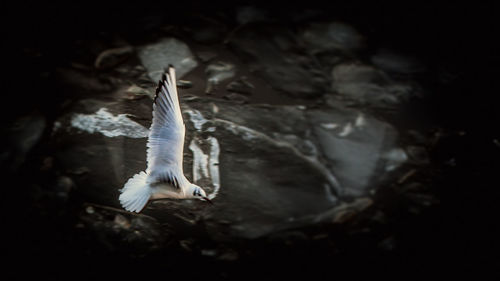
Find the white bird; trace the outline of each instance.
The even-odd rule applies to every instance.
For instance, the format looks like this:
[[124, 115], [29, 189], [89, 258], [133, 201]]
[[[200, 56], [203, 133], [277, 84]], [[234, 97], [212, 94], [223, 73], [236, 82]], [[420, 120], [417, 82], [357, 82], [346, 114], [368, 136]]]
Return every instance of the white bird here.
[[145, 206], [149, 199], [169, 198], [180, 199], [199, 199], [211, 202], [202, 188], [192, 183], [183, 175], [183, 154], [185, 131], [185, 127], [180, 107], [176, 85], [175, 69], [170, 64], [167, 75], [163, 74], [162, 78], [159, 82], [153, 104], [153, 118], [149, 133], [147, 145], [147, 169], [131, 177], [121, 190], [119, 200], [123, 208], [132, 212], [140, 212]]

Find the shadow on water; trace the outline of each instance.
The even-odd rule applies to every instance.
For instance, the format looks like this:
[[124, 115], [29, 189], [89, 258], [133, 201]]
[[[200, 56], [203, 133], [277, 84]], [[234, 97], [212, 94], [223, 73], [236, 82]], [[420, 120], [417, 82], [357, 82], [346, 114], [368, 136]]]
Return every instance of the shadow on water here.
[[[415, 279], [456, 275], [464, 279], [498, 275], [499, 268], [497, 182], [500, 152], [499, 115], [494, 102], [498, 43], [488, 40], [498, 32], [494, 17], [496, 5], [364, 4], [350, 3], [274, 6], [267, 3], [207, 3], [189, 2], [151, 7], [130, 5], [15, 8], [9, 6], [3, 19], [5, 67], [10, 74], [3, 85], [1, 163], [5, 182], [1, 191], [3, 234], [2, 254], [9, 260], [7, 266], [20, 264], [31, 270], [13, 272], [19, 277], [47, 276], [56, 279], [146, 277], [240, 279], [321, 279], [384, 276]], [[146, 133], [151, 121], [151, 98], [156, 84], [151, 80], [164, 63], [176, 59], [183, 70], [181, 100], [187, 130], [184, 169], [187, 177], [207, 187], [215, 198], [213, 207], [200, 202], [163, 200], [151, 202], [139, 216], [122, 211], [116, 199], [125, 180], [145, 168]], [[169, 51], [157, 57], [154, 50], [168, 46]]]

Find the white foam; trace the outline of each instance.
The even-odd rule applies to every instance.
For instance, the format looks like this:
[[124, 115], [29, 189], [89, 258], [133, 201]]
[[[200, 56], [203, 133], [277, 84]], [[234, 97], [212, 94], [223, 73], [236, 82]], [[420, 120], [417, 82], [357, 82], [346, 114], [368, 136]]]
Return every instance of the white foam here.
[[[214, 136], [209, 136], [205, 139], [200, 138], [199, 136], [195, 136], [192, 140], [189, 146], [190, 149], [193, 153], [193, 182], [196, 182], [203, 178], [209, 178], [212, 182], [214, 189], [211, 193], [207, 195], [209, 199], [214, 199], [217, 195], [220, 188], [219, 161], [220, 146], [218, 141]], [[189, 115], [191, 121], [197, 132], [202, 132], [203, 125], [208, 122], [201, 113], [200, 111], [189, 108], [183, 111]], [[209, 144], [209, 151], [203, 150], [198, 143]], [[215, 132], [216, 128], [212, 126], [207, 128], [204, 132]]]
[[208, 120], [204, 118], [200, 111], [193, 109], [187, 109], [182, 112], [189, 114], [191, 122], [192, 122], [196, 130], [201, 132], [201, 130], [203, 126]]
[[195, 139], [193, 139], [190, 144], [189, 147], [190, 149], [193, 153], [193, 181], [196, 182], [200, 180], [201, 178], [210, 176], [209, 175], [208, 170], [208, 155], [203, 152], [201, 148], [197, 144]]
[[366, 121], [363, 115], [364, 114], [359, 114], [356, 119], [355, 122], [355, 127], [362, 127], [366, 125]]
[[212, 193], [208, 195], [209, 199], [212, 199], [216, 197], [220, 188], [219, 165], [219, 157], [220, 149], [219, 144], [216, 138], [211, 136], [207, 138], [207, 140], [210, 144], [210, 151], [209, 164], [210, 174], [214, 188], [213, 192]]
[[100, 108], [95, 114], [74, 114], [71, 119], [71, 126], [80, 130], [90, 133], [100, 133], [107, 137], [113, 137], [124, 136], [132, 138], [146, 138], [149, 133], [148, 129], [134, 121], [128, 118], [126, 114], [113, 115], [105, 108]]
[[351, 123], [350, 122], [346, 124], [343, 129], [343, 130], [337, 135], [341, 137], [345, 137], [347, 136], [353, 132], [353, 127]]
[[207, 141], [210, 145], [210, 150], [205, 154], [201, 147], [197, 143], [197, 138], [194, 138], [191, 142], [189, 146], [190, 149], [193, 153], [193, 181], [195, 183], [203, 178], [210, 178], [212, 182], [214, 189], [208, 196], [209, 200], [215, 198], [220, 188], [219, 161], [219, 157], [220, 149], [218, 141], [215, 137], [209, 136], [206, 140], [202, 140], [203, 142]]
[[338, 127], [339, 125], [335, 123], [321, 123], [320, 126], [325, 129], [328, 130], [332, 130]]

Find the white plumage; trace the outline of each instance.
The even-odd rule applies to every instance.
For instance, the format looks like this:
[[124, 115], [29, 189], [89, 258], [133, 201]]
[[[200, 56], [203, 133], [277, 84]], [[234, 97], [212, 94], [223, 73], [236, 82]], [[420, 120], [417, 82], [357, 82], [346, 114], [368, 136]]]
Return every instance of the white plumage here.
[[164, 198], [187, 199], [196, 198], [210, 201], [202, 188], [189, 182], [183, 172], [183, 154], [185, 130], [177, 92], [175, 71], [173, 67], [169, 66], [168, 73], [164, 74], [158, 86], [153, 104], [153, 117], [148, 138], [147, 148], [147, 168], [145, 172], [141, 172], [130, 178], [124, 186], [119, 197], [121, 205], [128, 211], [139, 212], [144, 208], [149, 199]]

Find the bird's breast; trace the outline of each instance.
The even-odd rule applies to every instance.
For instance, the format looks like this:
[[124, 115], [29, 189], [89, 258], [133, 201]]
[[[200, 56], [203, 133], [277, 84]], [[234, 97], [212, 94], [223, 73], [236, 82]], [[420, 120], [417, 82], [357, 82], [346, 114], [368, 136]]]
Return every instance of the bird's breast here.
[[156, 199], [171, 198], [180, 199], [185, 197], [184, 193], [182, 188], [177, 188], [168, 183], [154, 183], [156, 184], [151, 184], [152, 192], [151, 199]]

